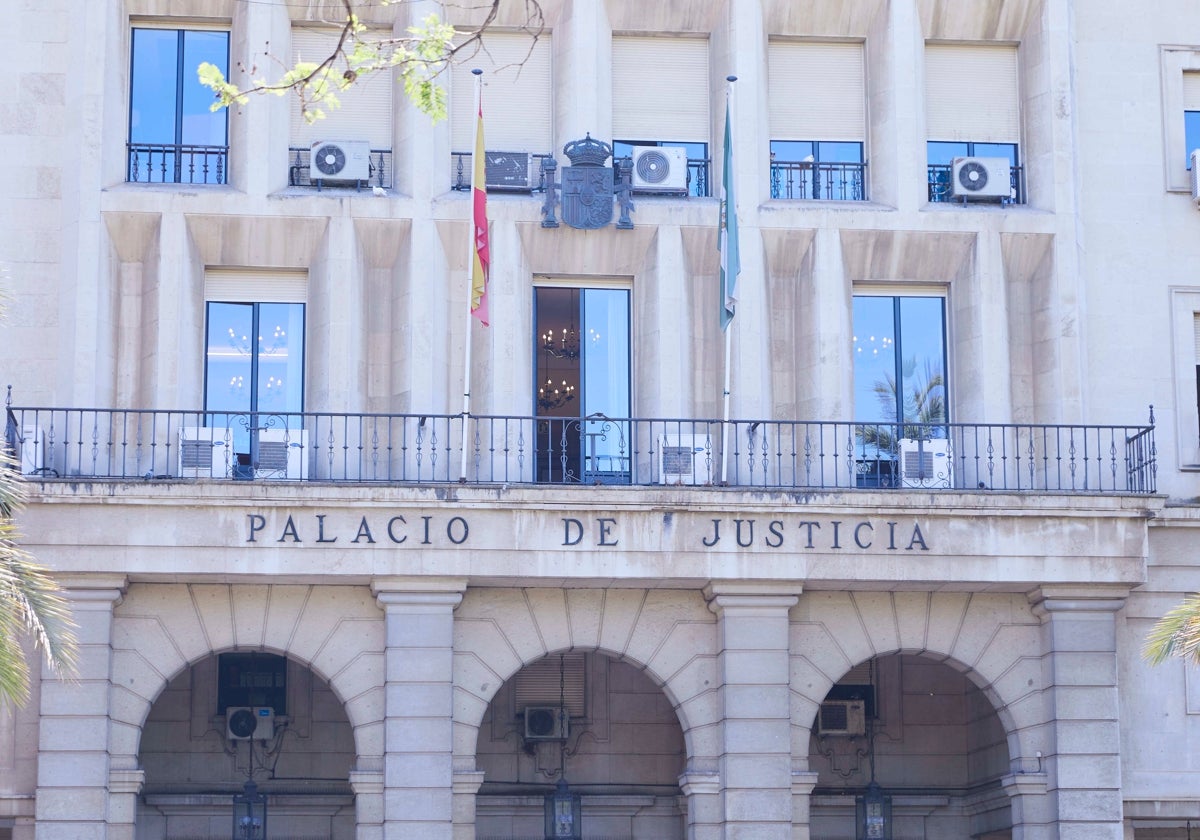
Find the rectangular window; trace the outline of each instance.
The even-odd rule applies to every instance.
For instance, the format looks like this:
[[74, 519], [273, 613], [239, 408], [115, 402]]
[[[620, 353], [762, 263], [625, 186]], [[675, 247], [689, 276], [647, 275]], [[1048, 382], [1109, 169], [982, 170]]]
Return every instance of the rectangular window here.
[[[380, 71], [360, 77], [351, 88], [337, 92], [338, 105], [315, 104], [324, 116], [311, 121], [303, 114], [299, 98], [292, 94], [289, 150], [289, 184], [307, 186], [330, 181], [369, 181], [373, 186], [390, 187], [392, 172], [393, 94], [396, 87], [395, 72]], [[294, 61], [321, 62], [333, 54], [342, 31], [328, 28], [296, 27], [292, 31], [292, 57]], [[334, 155], [331, 175], [313, 162], [310, 156], [329, 142], [343, 151], [340, 160]], [[332, 78], [337, 79], [345, 69], [345, 62], [336, 61], [331, 71]], [[367, 41], [376, 35], [369, 31], [362, 34]]]
[[192, 431], [189, 437], [209, 444], [212, 457], [211, 467], [199, 453], [189, 463], [196, 476], [213, 477], [301, 479], [307, 477], [306, 436], [303, 423], [305, 335], [304, 275], [241, 271], [206, 273], [205, 429]]
[[271, 707], [277, 715], [286, 715], [287, 677], [287, 659], [273, 654], [253, 652], [249, 653], [224, 653], [219, 655], [218, 668], [217, 715], [224, 715], [230, 707]]
[[[924, 458], [946, 457], [944, 443], [948, 435], [947, 386], [945, 300], [940, 296], [898, 296], [882, 294], [855, 294], [853, 301], [853, 341], [856, 442], [861, 486], [934, 486], [924, 483], [919, 461]], [[904, 468], [904, 459], [915, 455], [916, 475]]]
[[229, 33], [222, 31], [133, 28], [131, 42], [131, 69], [129, 129], [127, 151], [127, 181], [134, 182], [208, 184], [225, 184], [228, 176], [228, 143], [226, 110], [210, 111], [213, 93], [197, 81], [197, 69], [202, 62], [210, 62], [228, 73]]
[[630, 408], [630, 293], [628, 288], [590, 288], [542, 286], [535, 288], [535, 413], [538, 418], [538, 480], [544, 482], [569, 482], [623, 484], [631, 480]]
[[1024, 203], [1024, 193], [1019, 156], [1020, 126], [1017, 48], [1003, 45], [968, 45], [926, 44], [926, 68], [927, 156], [929, 201], [950, 201], [963, 191], [952, 186], [954, 159], [968, 157], [1008, 159], [1009, 184], [992, 184], [979, 195], [995, 196], [998, 190], [1006, 200]]
[[[645, 193], [669, 193], [707, 196], [710, 191], [708, 145], [711, 129], [709, 91], [709, 68], [708, 41], [704, 39], [636, 36], [614, 36], [612, 43], [613, 147], [613, 159], [630, 158], [633, 165], [632, 183], [635, 191]], [[638, 167], [639, 155], [636, 150], [645, 147], [675, 147], [684, 151], [666, 156], [654, 155], [646, 159], [655, 165]], [[669, 100], [670, 108], [663, 108], [664, 97]]]
[[1192, 169], [1191, 158], [1191, 153], [1200, 149], [1200, 72], [1184, 72], [1183, 77], [1183, 94], [1186, 162], [1188, 169]]
[[772, 199], [866, 200], [864, 151], [866, 135], [864, 54], [862, 43], [811, 43], [771, 41], [769, 45], [771, 188]]
[[489, 189], [528, 192], [542, 187], [541, 164], [554, 151], [551, 61], [551, 37], [544, 32], [535, 40], [529, 32], [512, 33], [489, 31], [484, 34], [482, 48], [457, 57], [449, 70], [452, 188], [465, 190], [470, 188], [477, 109], [475, 77], [470, 70], [481, 69], [486, 148], [488, 153], [485, 171]]

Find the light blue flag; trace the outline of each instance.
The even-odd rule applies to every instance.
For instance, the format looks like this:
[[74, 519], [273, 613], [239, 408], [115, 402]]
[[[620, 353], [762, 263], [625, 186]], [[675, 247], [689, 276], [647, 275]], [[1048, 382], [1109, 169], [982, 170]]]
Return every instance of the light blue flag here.
[[727, 103], [724, 137], [724, 156], [721, 192], [718, 248], [721, 255], [720, 270], [720, 282], [721, 302], [720, 319], [722, 330], [726, 329], [734, 316], [737, 299], [736, 284], [740, 267], [736, 205], [734, 193], [734, 180], [731, 127], [728, 96]]

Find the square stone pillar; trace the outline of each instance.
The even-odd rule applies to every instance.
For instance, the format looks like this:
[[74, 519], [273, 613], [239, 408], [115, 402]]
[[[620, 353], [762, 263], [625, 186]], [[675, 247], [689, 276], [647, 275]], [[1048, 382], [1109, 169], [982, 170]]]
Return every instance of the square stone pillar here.
[[454, 774], [452, 765], [453, 675], [453, 611], [460, 602], [467, 583], [459, 579], [378, 579], [371, 584], [386, 619], [385, 746], [383, 789], [383, 836], [446, 840], [452, 839]]
[[791, 732], [789, 685], [789, 609], [798, 602], [798, 586], [735, 582], [713, 582], [704, 591], [710, 607], [718, 617], [718, 671], [723, 702], [723, 753], [719, 764], [724, 828], [724, 839], [791, 840], [793, 822]]
[[63, 681], [43, 670], [40, 693], [39, 749], [35, 814], [37, 840], [132, 840], [138, 783], [110, 787], [109, 741], [111, 726], [109, 708], [111, 691], [112, 625], [114, 608], [120, 603], [125, 582], [123, 578], [105, 577], [64, 582], [64, 593], [69, 602], [77, 628], [78, 658], [75, 679]]
[[[1115, 613], [1124, 605], [1127, 590], [1102, 587], [1043, 587], [1030, 596], [1034, 611], [1042, 621], [1044, 672], [1046, 676], [1048, 730], [1044, 762], [1046, 774], [1046, 809], [1039, 809], [1031, 796], [1023, 796], [1020, 811], [1030, 830], [1014, 831], [1014, 837], [1031, 838], [1046, 836], [1066, 840], [1124, 840], [1121, 790], [1119, 704], [1117, 676]], [[1043, 835], [1037, 824], [1052, 824], [1057, 828]]]

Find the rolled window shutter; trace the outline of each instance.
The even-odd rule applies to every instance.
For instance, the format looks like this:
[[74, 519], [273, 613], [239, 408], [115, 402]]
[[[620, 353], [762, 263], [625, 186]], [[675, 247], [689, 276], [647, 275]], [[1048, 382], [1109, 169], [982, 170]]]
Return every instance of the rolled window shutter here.
[[770, 131], [772, 140], [827, 141], [864, 142], [866, 134], [864, 53], [862, 43], [807, 43], [772, 41], [769, 45]]
[[612, 38], [612, 64], [613, 139], [625, 140], [666, 141], [708, 143], [710, 137], [708, 40], [698, 38], [634, 37], [619, 36]]
[[929, 140], [986, 143], [1020, 143], [1017, 47], [998, 45], [957, 45], [927, 44], [925, 53], [927, 128]]
[[[317, 105], [327, 116], [310, 124], [302, 117], [299, 101], [292, 95], [291, 132], [291, 146], [308, 149], [314, 142], [329, 140], [367, 141], [372, 149], [392, 150], [393, 132], [393, 96], [396, 85], [396, 70], [380, 70], [359, 79], [349, 89], [335, 93], [341, 106]], [[320, 62], [333, 53], [340, 31], [296, 26], [292, 31], [292, 58], [296, 61]]]
[[515, 703], [518, 712], [529, 706], [558, 706], [560, 699], [564, 700], [569, 716], [581, 717], [586, 714], [585, 691], [585, 656], [581, 653], [568, 653], [563, 656], [561, 667], [559, 655], [555, 654], [526, 666], [514, 677]]
[[486, 146], [488, 150], [539, 153], [553, 152], [551, 61], [551, 43], [549, 34], [543, 33], [535, 41], [529, 33], [508, 33], [488, 31], [483, 35], [483, 48], [457, 56], [449, 72], [450, 98], [451, 142], [453, 152], [470, 153], [473, 147], [476, 109], [475, 78], [471, 70], [477, 68], [483, 70], [483, 103]]
[[273, 271], [258, 269], [220, 269], [213, 268], [205, 271], [205, 300], [223, 302], [305, 303], [307, 298], [307, 274], [303, 272]]
[[1184, 111], [1200, 111], [1200, 72], [1184, 72], [1183, 77], [1183, 89]]
[[1200, 366], [1200, 313], [1194, 313], [1194, 339], [1196, 364]]

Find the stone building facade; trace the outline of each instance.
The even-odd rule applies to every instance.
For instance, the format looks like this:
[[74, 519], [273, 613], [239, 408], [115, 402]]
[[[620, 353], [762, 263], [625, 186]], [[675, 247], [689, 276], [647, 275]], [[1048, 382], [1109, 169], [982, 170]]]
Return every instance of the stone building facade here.
[[[339, 3], [223, 0], [21, 1], [6, 17], [8, 102], [0, 107], [0, 259], [11, 296], [0, 332], [9, 405], [7, 432], [32, 496], [20, 519], [28, 548], [62, 580], [77, 619], [82, 654], [75, 680], [40, 679], [28, 706], [0, 709], [0, 838], [19, 840], [208, 840], [238, 831], [234, 800], [252, 779], [266, 800], [270, 839], [543, 838], [545, 798], [563, 778], [579, 799], [583, 838], [855, 838], [860, 800], [878, 783], [895, 838], [1185, 840], [1198, 825], [1200, 679], [1180, 662], [1150, 669], [1139, 653], [1152, 621], [1200, 585], [1196, 562], [1200, 249], [1188, 151], [1200, 143], [1200, 8], [1170, 0], [1130, 15], [1129, 4], [1056, 0], [541, 0], [545, 26], [535, 40], [523, 29], [525, 4], [505, 2], [480, 51], [446, 71], [451, 117], [435, 125], [386, 84], [360, 88], [313, 128], [290, 99], [265, 97], [213, 116], [190, 82], [199, 58], [232, 73], [327, 45]], [[489, 172], [490, 326], [468, 317], [467, 274], [471, 240], [472, 65], [482, 65]], [[611, 147], [611, 222], [586, 228], [566, 146], [589, 136]], [[736, 315], [725, 331], [718, 316], [720, 184], [735, 183], [741, 266]], [[419, 0], [363, 9], [363, 21], [384, 38], [435, 12], [467, 30], [478, 11]], [[726, 109], [735, 153], [725, 171]], [[614, 199], [627, 178], [633, 209]]]

